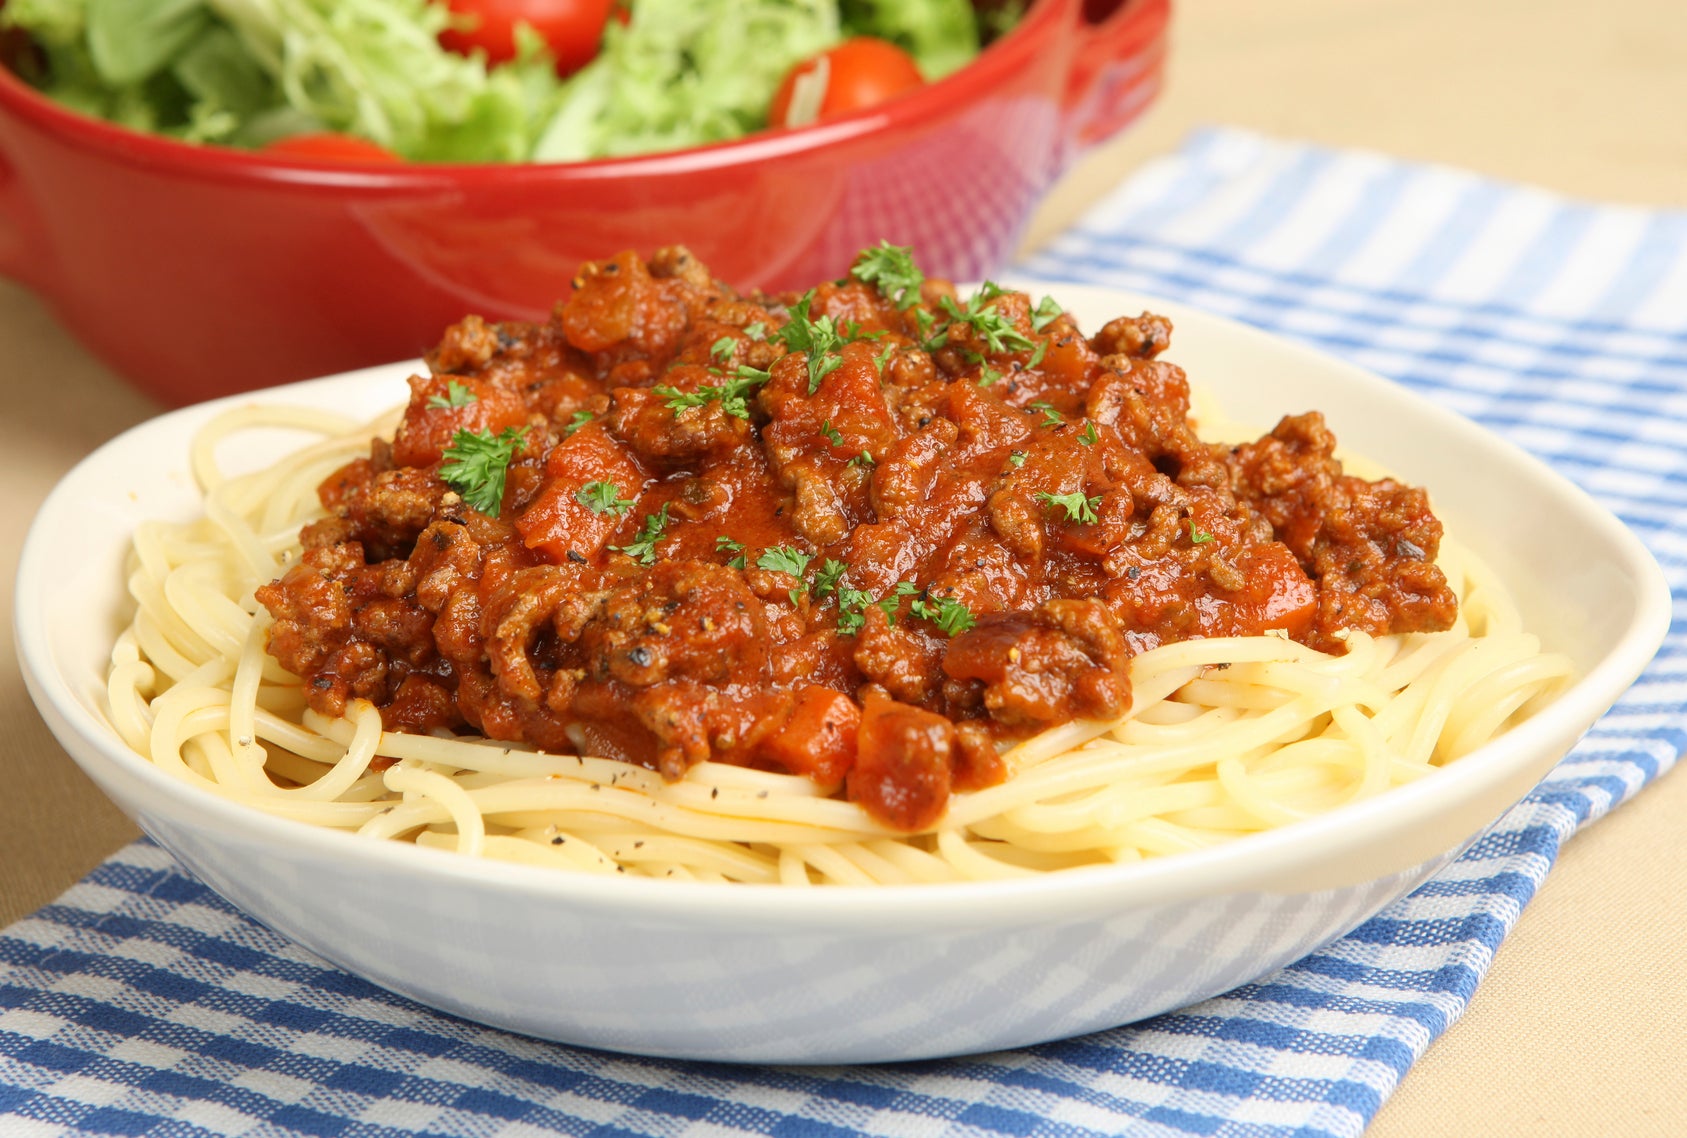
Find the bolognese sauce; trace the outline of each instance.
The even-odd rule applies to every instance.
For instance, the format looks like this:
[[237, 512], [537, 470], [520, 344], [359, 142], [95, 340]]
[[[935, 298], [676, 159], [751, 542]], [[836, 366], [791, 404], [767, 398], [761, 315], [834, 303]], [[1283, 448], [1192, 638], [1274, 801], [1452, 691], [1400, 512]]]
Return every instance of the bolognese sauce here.
[[1230, 447], [1196, 437], [1184, 372], [1164, 359], [1172, 325], [1154, 314], [1118, 317], [1088, 337], [1052, 302], [987, 284], [969, 298], [917, 271], [906, 251], [885, 245], [861, 254], [849, 276], [795, 295], [738, 294], [680, 247], [588, 264], [546, 324], [462, 320], [430, 352], [396, 433], [321, 485], [326, 517], [305, 527], [301, 559], [257, 595], [272, 617], [268, 650], [299, 677], [315, 710], [339, 716], [354, 697], [375, 703], [388, 730], [461, 732], [638, 763], [674, 780], [704, 759], [805, 775], [898, 831], [922, 830], [941, 817], [951, 793], [1002, 780], [1001, 744], [1073, 719], [1112, 719], [1130, 708], [1129, 660], [1162, 642], [1274, 632], [1335, 653], [1346, 628], [1376, 634], [1447, 629], [1457, 603], [1435, 562], [1442, 529], [1421, 489], [1344, 474], [1317, 412], [1286, 418], [1259, 441]]

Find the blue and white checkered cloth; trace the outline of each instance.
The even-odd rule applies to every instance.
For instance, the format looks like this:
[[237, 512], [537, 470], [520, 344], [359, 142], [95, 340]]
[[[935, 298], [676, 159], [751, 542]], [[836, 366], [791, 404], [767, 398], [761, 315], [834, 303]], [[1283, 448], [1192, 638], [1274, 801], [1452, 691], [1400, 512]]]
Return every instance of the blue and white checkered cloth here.
[[[1669, 768], [1687, 743], [1687, 635], [1678, 627], [1640, 682], [1530, 797], [1448, 870], [1341, 941], [1254, 985], [1139, 1025], [1016, 1052], [886, 1067], [767, 1069], [630, 1058], [533, 1041], [438, 1014], [342, 973], [236, 913], [145, 841], [123, 850], [48, 908], [0, 933], [0, 1135], [259, 1136], [769, 1135], [1358, 1135], [1424, 1048], [1457, 1017], [1565, 840]], [[1680, 608], [1687, 597], [1687, 215], [1589, 205], [1448, 170], [1214, 131], [1138, 173], [1083, 221], [1020, 268], [1031, 275], [1128, 287], [1182, 300], [1309, 342], [1410, 385], [1522, 444], [1591, 491], [1640, 534], [1666, 568]]]

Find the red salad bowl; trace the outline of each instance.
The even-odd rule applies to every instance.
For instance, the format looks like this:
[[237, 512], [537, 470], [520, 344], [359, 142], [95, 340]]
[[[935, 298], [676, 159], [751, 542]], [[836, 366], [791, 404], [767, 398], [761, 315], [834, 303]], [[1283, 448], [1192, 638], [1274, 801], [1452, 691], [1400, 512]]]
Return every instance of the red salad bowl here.
[[883, 240], [912, 247], [927, 272], [960, 280], [989, 275], [1009, 258], [1037, 201], [1077, 153], [1126, 125], [1159, 90], [1169, 0], [1038, 0], [1017, 27], [957, 73], [890, 103], [834, 121], [683, 151], [580, 163], [511, 165], [335, 164], [196, 145], [136, 133], [62, 108], [0, 69], [0, 270], [40, 293], [68, 329], [115, 370], [164, 403], [177, 404], [421, 354], [446, 326], [472, 311], [490, 319], [544, 320], [583, 260], [675, 243], [687, 245], [718, 277], [741, 287], [795, 288], [844, 273], [856, 250]]

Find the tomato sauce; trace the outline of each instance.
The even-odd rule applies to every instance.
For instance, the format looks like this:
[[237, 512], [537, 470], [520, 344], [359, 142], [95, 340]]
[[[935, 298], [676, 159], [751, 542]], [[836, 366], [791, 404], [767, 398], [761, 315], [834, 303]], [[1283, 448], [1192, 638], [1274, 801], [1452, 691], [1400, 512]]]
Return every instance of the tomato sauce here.
[[1001, 781], [1000, 745], [1075, 718], [1109, 718], [1128, 709], [1130, 657], [1164, 642], [1275, 631], [1334, 652], [1343, 628], [1382, 633], [1448, 628], [1456, 602], [1434, 562], [1441, 531], [1422, 490], [1343, 474], [1320, 415], [1289, 416], [1261, 440], [1234, 448], [1202, 442], [1193, 429], [1184, 372], [1163, 359], [1171, 324], [1151, 314], [1116, 319], [1088, 337], [1050, 302], [989, 286], [969, 299], [893, 257], [893, 273], [865, 253], [851, 276], [796, 296], [739, 295], [679, 248], [588, 264], [548, 324], [495, 326], [471, 316], [448, 331], [417, 378], [397, 436], [334, 474], [320, 490], [328, 517], [305, 528], [302, 559], [257, 595], [273, 616], [268, 649], [304, 681], [313, 708], [338, 715], [352, 697], [374, 701], [390, 730], [453, 730], [640, 763], [673, 780], [704, 759], [805, 775], [897, 830], [921, 830], [941, 818], [951, 793]]

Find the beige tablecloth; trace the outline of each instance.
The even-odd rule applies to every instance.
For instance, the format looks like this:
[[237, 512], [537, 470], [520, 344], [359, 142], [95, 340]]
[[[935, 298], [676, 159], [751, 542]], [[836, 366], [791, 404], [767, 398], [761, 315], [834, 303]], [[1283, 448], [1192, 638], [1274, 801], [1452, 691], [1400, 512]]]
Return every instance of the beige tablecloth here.
[[[1053, 194], [1031, 227], [1028, 244], [1055, 232], [1146, 157], [1172, 149], [1191, 126], [1214, 122], [1453, 164], [1590, 197], [1687, 208], [1687, 5], [1680, 0], [1617, 0], [1601, 5], [1555, 0], [1278, 0], [1179, 0], [1170, 85], [1161, 101], [1128, 137], [1090, 155]], [[1658, 1136], [1687, 1134], [1687, 990], [1679, 963], [1687, 919], [1687, 849], [1679, 820], [1687, 816], [1687, 776], [1675, 773], [1572, 842], [1500, 953], [1467, 1013], [1419, 1062], [1368, 1132], [1371, 1138], [1438, 1138], [1467, 1135]], [[96, 444], [157, 411], [69, 340], [38, 300], [20, 288], [0, 282], [0, 531], [14, 536], [0, 552], [0, 643], [12, 643], [11, 593], [18, 541], [39, 503], [58, 476]], [[10, 651], [0, 653], [0, 924], [44, 904], [136, 831], [77, 771], [33, 712]]]

